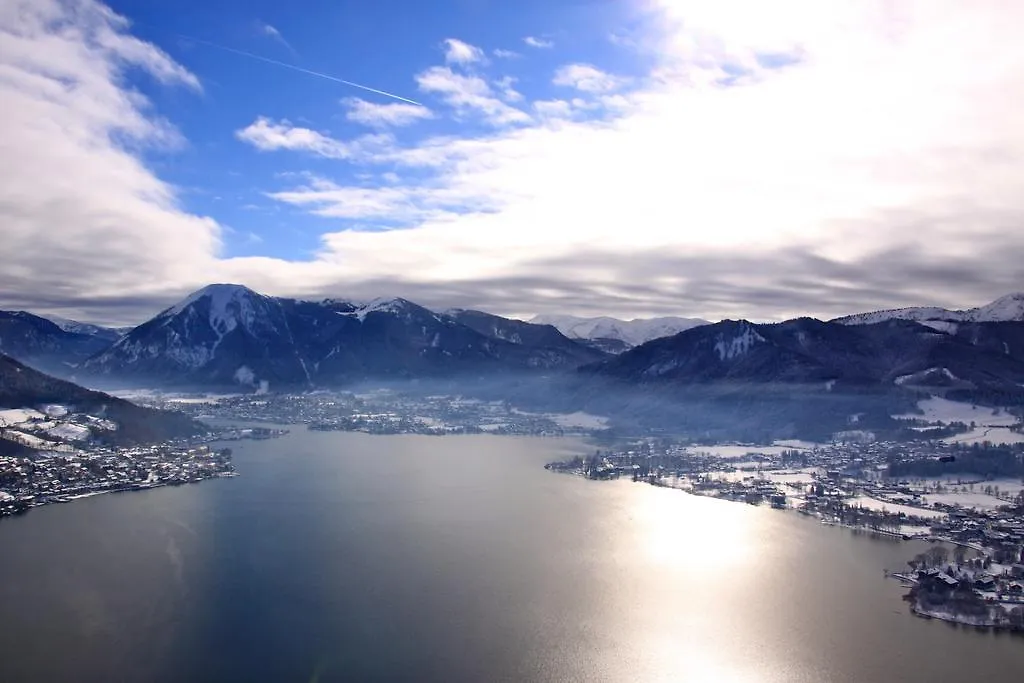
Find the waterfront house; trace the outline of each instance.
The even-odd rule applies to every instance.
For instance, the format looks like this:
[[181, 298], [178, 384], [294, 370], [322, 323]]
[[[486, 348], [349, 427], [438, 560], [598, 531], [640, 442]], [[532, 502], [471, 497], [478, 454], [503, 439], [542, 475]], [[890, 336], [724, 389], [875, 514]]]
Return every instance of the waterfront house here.
[[984, 591], [991, 591], [996, 589], [996, 582], [993, 576], [986, 574], [982, 574], [975, 577], [974, 582], [975, 588]]

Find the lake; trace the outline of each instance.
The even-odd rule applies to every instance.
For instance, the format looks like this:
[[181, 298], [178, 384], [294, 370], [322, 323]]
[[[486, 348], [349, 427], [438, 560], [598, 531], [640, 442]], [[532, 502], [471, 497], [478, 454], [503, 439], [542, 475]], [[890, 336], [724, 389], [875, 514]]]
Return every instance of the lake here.
[[920, 549], [915, 544], [859, 536], [791, 513], [698, 497], [627, 481], [595, 482], [544, 471], [543, 463], [592, 450], [577, 440], [487, 436], [383, 436], [295, 429], [284, 439], [232, 444], [240, 477], [179, 487], [103, 496], [41, 508], [0, 524], [0, 681], [441, 681], [801, 681], [814, 682], [994, 680], [1013, 678], [1024, 666], [1024, 638], [971, 630], [910, 616], [897, 582], [883, 578], [883, 568], [899, 568]]

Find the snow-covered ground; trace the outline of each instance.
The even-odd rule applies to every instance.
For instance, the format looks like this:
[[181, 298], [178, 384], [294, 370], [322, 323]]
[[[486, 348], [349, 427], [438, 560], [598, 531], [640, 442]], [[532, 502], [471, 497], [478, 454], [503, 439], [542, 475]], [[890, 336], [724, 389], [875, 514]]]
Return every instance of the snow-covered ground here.
[[41, 420], [45, 418], [45, 415], [38, 411], [31, 409], [8, 409], [6, 410], [0, 410], [0, 427], [8, 427], [24, 423], [33, 420]]
[[607, 429], [608, 418], [587, 413], [580, 411], [568, 414], [553, 414], [549, 416], [555, 423], [564, 428], [601, 429]]
[[774, 445], [766, 446], [732, 445], [713, 445], [709, 446], [701, 445], [687, 447], [687, 452], [692, 453], [702, 453], [712, 455], [723, 458], [742, 458], [751, 454], [770, 455], [777, 455], [789, 450], [794, 450], [793, 446]]
[[772, 481], [779, 484], [792, 483], [804, 483], [809, 484], [814, 481], [811, 469], [792, 472], [766, 472], [762, 475]]
[[932, 397], [919, 402], [918, 406], [924, 414], [914, 414], [910, 413], [892, 416], [896, 419], [922, 419], [926, 421], [947, 424], [954, 422], [962, 422], [968, 424], [973, 422], [979, 427], [1007, 426], [1016, 423], [1017, 419], [1012, 415], [999, 408], [993, 408], [982, 406], [974, 406], [968, 403], [958, 402], [939, 397]]
[[1024, 487], [1024, 481], [1017, 479], [1003, 478], [1005, 479], [996, 479], [989, 481], [985, 481], [981, 486], [986, 486], [990, 485], [994, 487], [998, 487], [1000, 492], [1005, 492], [1013, 494], [1018, 494]]
[[876, 510], [884, 510], [891, 513], [897, 513], [902, 512], [908, 515], [913, 515], [921, 517], [937, 518], [945, 516], [944, 512], [933, 510], [922, 509], [909, 506], [885, 502], [868, 496], [860, 495], [845, 502], [852, 506], [860, 506], [864, 508]]
[[787, 440], [778, 440], [773, 443], [773, 445], [793, 450], [812, 450], [822, 446], [822, 444], [806, 441], [794, 439]]
[[928, 504], [941, 503], [951, 505], [960, 505], [967, 508], [975, 508], [979, 510], [991, 510], [1007, 503], [987, 494], [979, 492], [967, 492], [965, 493], [931, 493], [924, 496], [924, 501]]
[[5, 435], [12, 440], [35, 449], [48, 449], [55, 450], [64, 445], [44, 439], [35, 435], [15, 430], [8, 430]]
[[942, 439], [944, 443], [953, 443], [970, 444], [988, 442], [995, 444], [1007, 444], [1024, 443], [1024, 434], [1017, 432], [1005, 427], [980, 427], [973, 430]]
[[73, 441], [78, 441], [90, 439], [91, 433], [87, 427], [72, 423], [62, 423], [44, 431], [47, 435], [57, 439]]
[[510, 411], [515, 414], [532, 417], [543, 417], [549, 419], [564, 428], [571, 429], [587, 429], [596, 430], [607, 429], [608, 418], [587, 413], [580, 411], [566, 414], [554, 413], [534, 413], [514, 408]]

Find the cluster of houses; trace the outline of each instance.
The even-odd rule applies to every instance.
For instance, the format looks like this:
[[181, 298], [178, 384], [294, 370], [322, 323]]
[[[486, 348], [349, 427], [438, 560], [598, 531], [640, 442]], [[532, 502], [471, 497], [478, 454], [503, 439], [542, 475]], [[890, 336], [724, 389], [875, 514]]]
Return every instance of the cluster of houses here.
[[16, 514], [36, 505], [67, 501], [77, 497], [115, 491], [132, 490], [192, 482], [216, 476], [225, 476], [234, 472], [229, 449], [216, 450], [204, 445], [189, 447], [160, 446], [119, 449], [99, 449], [87, 452], [39, 452], [30, 457], [0, 457], [0, 515]]

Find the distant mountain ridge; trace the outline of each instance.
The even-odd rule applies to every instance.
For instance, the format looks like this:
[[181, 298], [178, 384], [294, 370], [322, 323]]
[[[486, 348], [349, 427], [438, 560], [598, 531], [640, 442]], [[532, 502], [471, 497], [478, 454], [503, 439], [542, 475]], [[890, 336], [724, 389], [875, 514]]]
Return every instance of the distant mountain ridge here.
[[86, 376], [138, 382], [157, 381], [161, 384], [306, 388], [368, 378], [404, 378], [444, 376], [465, 373], [491, 373], [568, 369], [603, 358], [605, 354], [568, 339], [556, 330], [473, 311], [439, 314], [402, 298], [380, 299], [362, 305], [333, 299], [316, 302], [265, 296], [240, 285], [214, 284], [203, 288], [134, 329], [80, 366]]
[[624, 380], [634, 384], [706, 385], [712, 383], [817, 385], [828, 391], [847, 389], [935, 388], [987, 394], [1002, 393], [1018, 402], [1024, 399], [1024, 322], [974, 323], [970, 335], [947, 334], [913, 321], [894, 319], [871, 324], [855, 325], [801, 318], [771, 325], [729, 320], [687, 330], [673, 336], [657, 339], [607, 360], [580, 369], [582, 373]]
[[566, 315], [538, 315], [531, 319], [530, 323], [552, 325], [569, 338], [595, 341], [602, 340], [613, 340], [621, 342], [630, 347], [637, 346], [656, 338], [670, 336], [687, 329], [708, 324], [707, 320], [697, 318], [663, 317], [644, 319], [622, 320], [606, 316], [589, 318]]
[[61, 374], [65, 373], [73, 366], [109, 346], [111, 340], [107, 337], [62, 329], [59, 325], [46, 318], [23, 311], [0, 311], [0, 352], [46, 371]]
[[436, 312], [402, 298], [383, 298], [360, 304], [340, 299], [313, 301], [267, 296], [239, 285], [215, 284], [202, 288], [112, 341], [110, 329], [65, 321], [65, 329], [50, 320], [24, 312], [0, 313], [0, 350], [37, 367], [85, 381], [104, 384], [285, 390], [332, 386], [355, 381], [473, 376], [481, 378], [509, 373], [582, 371], [643, 385], [654, 382], [684, 385], [717, 382], [760, 383], [829, 383], [835, 387], [928, 388], [945, 391], [1021, 393], [1024, 388], [1024, 294], [1010, 294], [977, 309], [907, 308], [848, 316], [827, 322], [803, 318], [767, 325], [738, 321], [711, 323], [698, 319], [664, 318], [624, 322], [613, 319], [537, 316], [531, 323], [464, 308]]
[[49, 320], [66, 332], [114, 341], [132, 328], [115, 328], [72, 320], [51, 314], [40, 316]]
[[[999, 298], [986, 305], [966, 310], [952, 310], [935, 307], [913, 307], [883, 310], [840, 317], [831, 321], [847, 325], [856, 325], [871, 324], [895, 319], [908, 320], [925, 323], [943, 323], [1014, 322], [1024, 321], [1024, 293], [1012, 293]], [[943, 325], [937, 325], [937, 329], [942, 329]]]

